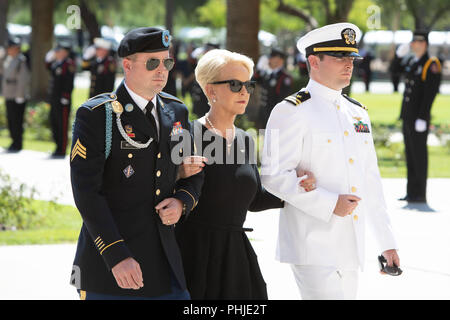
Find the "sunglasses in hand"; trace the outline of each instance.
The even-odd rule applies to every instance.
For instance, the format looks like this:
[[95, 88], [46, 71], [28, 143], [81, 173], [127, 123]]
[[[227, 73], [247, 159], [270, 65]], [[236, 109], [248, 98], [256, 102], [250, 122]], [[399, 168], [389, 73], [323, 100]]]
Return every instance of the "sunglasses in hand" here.
[[232, 79], [234, 80], [228, 80], [212, 82], [211, 84], [223, 84], [228, 83], [231, 91], [236, 93], [241, 91], [241, 90], [244, 85], [246, 89], [249, 94], [252, 94], [254, 91], [256, 86], [256, 82], [255, 81], [251, 81], [241, 82], [243, 81]]
[[379, 255], [381, 256], [378, 256], [378, 260], [381, 272], [392, 276], [397, 276], [401, 275], [403, 271], [397, 266], [393, 262], [393, 266], [389, 266], [387, 265], [387, 261], [383, 255]]

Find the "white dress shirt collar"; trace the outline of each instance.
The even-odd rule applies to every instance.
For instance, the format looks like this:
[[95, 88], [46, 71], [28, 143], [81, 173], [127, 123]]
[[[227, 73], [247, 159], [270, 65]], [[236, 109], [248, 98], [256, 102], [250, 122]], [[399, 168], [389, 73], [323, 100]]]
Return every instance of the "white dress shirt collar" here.
[[306, 88], [311, 94], [312, 97], [317, 96], [319, 96], [331, 102], [335, 102], [335, 103], [339, 101], [341, 97], [341, 91], [343, 90], [335, 90], [328, 87], [312, 79], [310, 79]]
[[[142, 97], [133, 91], [127, 86], [126, 82], [124, 82], [125, 87], [133, 100], [138, 106], [140, 109], [144, 111], [144, 110], [147, 105], [149, 101], [149, 100], [146, 99]], [[156, 107], [157, 100], [156, 96], [156, 94], [152, 100], [152, 101], [155, 107]], [[153, 109], [154, 110], [157, 108]]]

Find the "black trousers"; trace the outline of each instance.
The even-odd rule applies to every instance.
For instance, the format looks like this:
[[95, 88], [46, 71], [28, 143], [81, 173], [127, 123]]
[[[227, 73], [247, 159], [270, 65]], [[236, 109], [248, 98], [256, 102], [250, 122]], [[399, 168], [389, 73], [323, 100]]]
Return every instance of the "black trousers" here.
[[65, 155], [67, 146], [68, 134], [68, 127], [70, 111], [70, 103], [66, 105], [59, 102], [52, 102], [51, 105], [50, 115], [50, 119], [52, 130], [53, 138], [55, 142], [56, 146], [55, 154], [60, 155]]
[[428, 151], [427, 147], [428, 125], [427, 126], [427, 130], [423, 132], [416, 132], [415, 127], [415, 121], [405, 120], [403, 122], [403, 133], [404, 139], [407, 170], [407, 194], [409, 198], [416, 199], [426, 199], [426, 189], [428, 166]]
[[12, 143], [10, 147], [11, 150], [22, 150], [23, 130], [23, 124], [24, 114], [26, 102], [22, 103], [16, 103], [14, 99], [7, 99], [6, 102], [7, 119], [11, 140], [12, 138]]

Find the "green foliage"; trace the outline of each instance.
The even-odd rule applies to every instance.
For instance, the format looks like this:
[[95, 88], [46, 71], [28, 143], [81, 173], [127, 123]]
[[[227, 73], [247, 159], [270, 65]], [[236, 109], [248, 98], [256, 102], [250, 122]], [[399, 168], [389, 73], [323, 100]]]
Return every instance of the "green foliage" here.
[[29, 227], [38, 220], [38, 213], [30, 205], [33, 198], [36, 192], [33, 188], [29, 188], [24, 184], [15, 185], [8, 174], [4, 174], [0, 169], [0, 225], [7, 228], [25, 229]]
[[198, 15], [200, 22], [207, 26], [217, 28], [221, 28], [226, 26], [226, 0], [208, 0], [206, 4], [200, 7], [198, 7], [196, 11]]

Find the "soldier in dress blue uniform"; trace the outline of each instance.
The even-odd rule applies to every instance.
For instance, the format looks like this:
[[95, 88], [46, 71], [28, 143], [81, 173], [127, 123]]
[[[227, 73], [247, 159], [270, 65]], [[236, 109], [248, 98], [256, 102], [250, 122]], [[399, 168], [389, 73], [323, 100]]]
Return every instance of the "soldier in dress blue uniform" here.
[[176, 180], [178, 167], [172, 159], [181, 154], [191, 155], [191, 149], [181, 147], [177, 139], [181, 136], [190, 142], [187, 108], [178, 98], [162, 92], [173, 62], [168, 53], [171, 36], [167, 30], [146, 27], [133, 30], [126, 34], [119, 46], [118, 53], [122, 60], [125, 77], [116, 92], [102, 94], [87, 101], [78, 109], [73, 129], [73, 139], [71, 155], [71, 176], [74, 199], [83, 219], [83, 224], [78, 242], [71, 281], [79, 291], [81, 298], [92, 299], [188, 299], [180, 252], [174, 234], [175, 223], [186, 216], [197, 204], [203, 180], [202, 173], [183, 179]]
[[71, 106], [71, 97], [74, 86], [74, 77], [76, 69], [75, 61], [71, 57], [71, 44], [66, 42], [59, 42], [55, 49], [47, 53], [46, 58], [46, 65], [50, 72], [51, 76], [49, 88], [49, 102], [51, 106], [50, 115], [50, 119], [53, 137], [57, 147], [51, 157], [64, 157], [66, 152], [68, 136], [69, 118]]
[[287, 72], [284, 67], [286, 55], [283, 51], [273, 48], [271, 51], [269, 58], [269, 63], [270, 71], [258, 72], [255, 73], [254, 78], [261, 86], [261, 90], [259, 116], [260, 128], [265, 128], [269, 117], [272, 110], [277, 103], [281, 101], [287, 96], [291, 94], [292, 78]]
[[400, 117], [403, 121], [403, 130], [407, 169], [407, 192], [406, 196], [400, 199], [410, 202], [426, 202], [426, 188], [428, 165], [428, 159], [427, 140], [429, 129], [431, 108], [434, 100], [439, 90], [441, 78], [441, 63], [437, 57], [430, 57], [428, 53], [428, 32], [419, 30], [414, 32], [412, 41], [410, 47], [414, 54], [409, 59], [405, 59], [405, 88]]
[[89, 97], [93, 97], [102, 93], [114, 91], [115, 79], [117, 64], [112, 51], [112, 43], [106, 39], [100, 38], [94, 38], [94, 44], [86, 49], [83, 55], [82, 68], [91, 72], [91, 79]]

